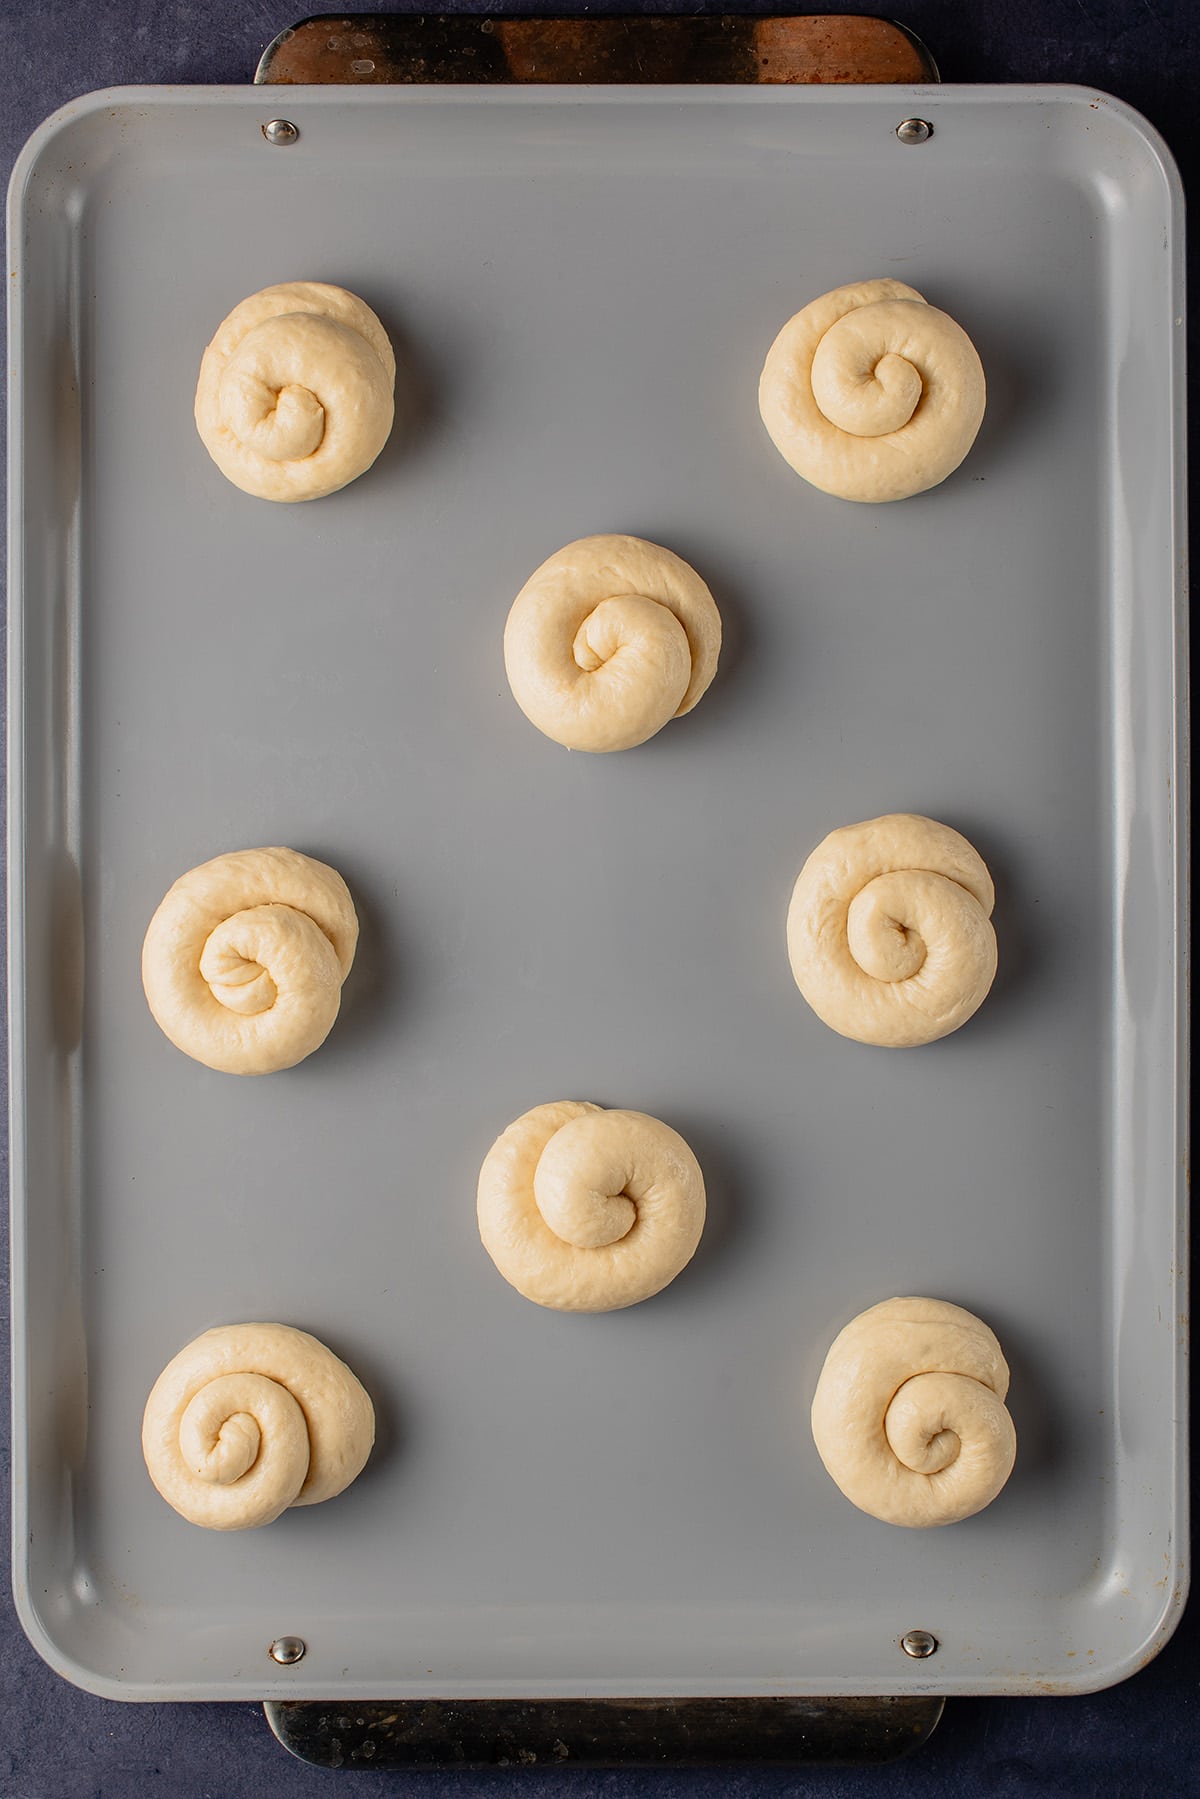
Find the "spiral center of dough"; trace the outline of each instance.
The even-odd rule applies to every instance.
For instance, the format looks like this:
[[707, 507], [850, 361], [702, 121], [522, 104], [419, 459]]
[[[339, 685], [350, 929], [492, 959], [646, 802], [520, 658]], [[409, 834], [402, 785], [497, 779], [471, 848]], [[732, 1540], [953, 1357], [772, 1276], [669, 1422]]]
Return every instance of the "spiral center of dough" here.
[[852, 955], [861, 969], [872, 978], [888, 983], [908, 980], [920, 972], [927, 958], [927, 944], [912, 918], [912, 876], [907, 873], [880, 875], [851, 898], [847, 914], [847, 940]]
[[232, 361], [222, 380], [222, 397], [226, 422], [241, 443], [272, 462], [300, 461], [317, 451], [325, 433], [325, 410], [319, 399], [308, 388], [293, 382], [277, 388], [250, 368], [244, 368]]
[[634, 1187], [635, 1175], [622, 1144], [620, 1129], [609, 1122], [616, 1115], [599, 1111], [579, 1117], [559, 1129], [542, 1152], [534, 1176], [534, 1199], [548, 1227], [562, 1240], [582, 1249], [599, 1249], [624, 1239], [637, 1224], [639, 1194]]
[[179, 1420], [179, 1449], [184, 1463], [199, 1479], [215, 1485], [231, 1486], [244, 1477], [255, 1465], [262, 1449], [263, 1431], [255, 1411], [274, 1422], [283, 1411], [293, 1432], [307, 1433], [301, 1409], [289, 1391], [267, 1377], [246, 1373], [236, 1373], [212, 1378], [191, 1398]]
[[[320, 448], [331, 425], [325, 406], [328, 401], [335, 420], [339, 403], [347, 421], [363, 409], [363, 395], [343, 378], [346, 366], [357, 370], [367, 389], [380, 374], [378, 360], [358, 334], [337, 320], [305, 312], [276, 314], [247, 332], [228, 358], [219, 380], [219, 405], [223, 423], [244, 448], [275, 464], [303, 462]], [[325, 401], [312, 389], [319, 384]]]
[[928, 309], [918, 303], [895, 301], [864, 306], [843, 315], [824, 332], [813, 354], [811, 377], [812, 396], [824, 417], [837, 428], [855, 436], [874, 437], [902, 430], [914, 416], [926, 387], [921, 371], [908, 353], [910, 332], [904, 328], [908, 312], [928, 313]]
[[671, 610], [652, 598], [636, 594], [613, 595], [600, 601], [585, 617], [573, 640], [572, 653], [577, 666], [585, 672], [592, 673], [608, 663], [624, 649], [641, 645], [647, 636], [674, 644], [681, 636], [686, 650], [686, 633]]
[[848, 367], [832, 357], [823, 358], [824, 343], [818, 348], [813, 365], [813, 393], [820, 411], [829, 422], [845, 432], [862, 437], [882, 436], [902, 429], [911, 420], [924, 390], [919, 371], [904, 359], [891, 353], [865, 368]]
[[200, 972], [218, 1003], [246, 1017], [270, 1011], [278, 996], [278, 987], [269, 970], [254, 952], [260, 948], [261, 920], [254, 915], [283, 908], [252, 908], [234, 915], [217, 926], [206, 941], [200, 960]]
[[615, 705], [649, 716], [656, 727], [679, 710], [692, 675], [692, 655], [686, 631], [670, 608], [651, 598], [631, 593], [603, 599], [587, 614], [572, 641], [572, 658], [585, 679], [578, 682], [577, 702], [584, 711], [606, 711]]
[[946, 1395], [943, 1389], [947, 1376], [932, 1374], [913, 1377], [898, 1390], [885, 1414], [884, 1427], [889, 1445], [899, 1461], [914, 1472], [927, 1475], [941, 1472], [957, 1460], [961, 1450], [960, 1436], [947, 1417]]
[[217, 1484], [231, 1485], [252, 1467], [257, 1458], [261, 1443], [261, 1432], [255, 1419], [249, 1413], [237, 1413], [220, 1424], [215, 1441], [188, 1459], [198, 1477]]

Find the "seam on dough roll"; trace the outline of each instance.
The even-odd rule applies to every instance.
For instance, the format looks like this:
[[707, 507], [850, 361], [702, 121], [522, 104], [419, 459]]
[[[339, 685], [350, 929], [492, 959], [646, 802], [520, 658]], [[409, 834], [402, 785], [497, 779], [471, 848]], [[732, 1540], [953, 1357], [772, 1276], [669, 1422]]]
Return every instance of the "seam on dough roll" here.
[[669, 1284], [693, 1256], [703, 1230], [706, 1204], [703, 1176], [695, 1156], [681, 1136], [659, 1120], [638, 1112], [603, 1109], [586, 1102], [563, 1101], [540, 1105], [522, 1115], [501, 1134], [484, 1160], [478, 1183], [477, 1214], [481, 1240], [504, 1279], [533, 1302], [556, 1310], [602, 1312], [640, 1303]]
[[966, 1519], [989, 1505], [1006, 1483], [1015, 1461], [1016, 1435], [1005, 1403], [1010, 1372], [993, 1331], [969, 1311], [944, 1301], [913, 1297], [889, 1299], [860, 1314], [839, 1333], [826, 1357], [811, 1406], [813, 1439], [827, 1471], [844, 1495], [861, 1510], [887, 1523], [924, 1529]]
[[818, 489], [844, 499], [875, 503], [907, 498], [936, 486], [958, 467], [974, 443], [986, 406], [986, 382], [978, 354], [963, 328], [904, 283], [882, 278], [842, 286], [807, 304], [783, 326], [767, 355], [759, 383], [759, 413], [775, 446], [796, 473]]
[[832, 1030], [857, 1041], [887, 1047], [909, 1047], [930, 1043], [955, 1031], [975, 1013], [990, 989], [997, 967], [996, 937], [990, 919], [994, 903], [994, 886], [983, 859], [956, 830], [920, 815], [892, 814], [832, 831], [807, 859], [794, 887], [787, 916], [787, 952], [796, 984], [812, 1009]]
[[359, 922], [343, 877], [327, 865], [287, 848], [230, 851], [192, 869], [175, 881], [151, 919], [142, 948], [142, 983], [152, 1015], [170, 1041], [192, 1058], [221, 1072], [262, 1075], [294, 1066], [321, 1045], [338, 1015], [342, 985], [354, 961]]
[[194, 408], [196, 427], [212, 459], [233, 484], [255, 497], [291, 503], [323, 497], [345, 486], [371, 467], [389, 437], [394, 417], [395, 356], [386, 332], [372, 309], [349, 291], [329, 284], [303, 281], [272, 285], [240, 303], [221, 324], [202, 357]]
[[350, 1369], [321, 1342], [302, 1330], [279, 1324], [249, 1323], [216, 1327], [193, 1340], [167, 1364], [153, 1386], [143, 1414], [142, 1447], [148, 1471], [162, 1498], [191, 1523], [219, 1531], [254, 1528], [271, 1522], [290, 1506], [315, 1504], [340, 1494], [362, 1471], [375, 1439], [372, 1401]]
[[721, 619], [711, 592], [697, 573], [672, 551], [627, 535], [597, 535], [573, 542], [551, 556], [532, 575], [512, 604], [504, 632], [504, 660], [510, 687], [524, 715], [547, 736], [569, 748], [602, 753], [635, 747], [696, 705], [716, 674], [721, 642]]

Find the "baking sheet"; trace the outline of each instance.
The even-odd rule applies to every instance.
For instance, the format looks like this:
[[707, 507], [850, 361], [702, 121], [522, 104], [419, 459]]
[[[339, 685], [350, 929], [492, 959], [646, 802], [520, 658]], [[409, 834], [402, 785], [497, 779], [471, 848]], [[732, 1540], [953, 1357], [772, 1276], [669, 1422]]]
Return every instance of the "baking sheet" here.
[[[300, 142], [274, 150], [259, 129], [281, 99], [242, 89], [118, 90], [74, 102], [36, 135], [13, 175], [10, 796], [17, 1597], [27, 1631], [54, 1667], [94, 1691], [130, 1698], [1071, 1691], [1115, 1681], [1153, 1653], [1177, 1618], [1184, 1590], [1182, 993], [1181, 196], [1161, 144], [1122, 104], [1081, 89], [287, 91]], [[891, 809], [923, 810], [964, 830], [996, 875], [1001, 975], [977, 1019], [937, 1046], [891, 1055], [837, 1039], [803, 1005], [787, 973], [783, 921], [795, 871], [831, 826]], [[973, 455], [941, 489], [893, 507], [848, 507], [799, 484], [765, 439], [754, 404], [760, 360], [783, 318], [829, 286], [874, 273], [908, 280], [967, 327], [989, 372], [989, 411]], [[567, 1318], [526, 1304], [495, 1273], [474, 1232], [474, 1176], [492, 1137], [526, 1106], [567, 1095], [655, 1112], [688, 1136], [708, 1176], [711, 1221], [695, 1263], [662, 1297], [624, 1314]], [[174, 876], [221, 849], [273, 841], [318, 854], [346, 874], [365, 927], [340, 1020], [324, 1050], [288, 1075], [239, 1082], [174, 1053], [148, 1017], [137, 974], [144, 925]], [[809, 1440], [806, 1409], [829, 1340], [859, 1308], [906, 1290], [953, 1298], [993, 1324], [1012, 1363], [1018, 1468], [989, 1511], [948, 1531], [902, 1533], [855, 1512], [826, 1479]], [[239, 1537], [195, 1531], [158, 1500], [139, 1459], [141, 1405], [169, 1355], [207, 1325], [257, 1316], [303, 1325], [347, 1357], [377, 1401], [379, 1447], [347, 1495]], [[721, 675], [698, 710], [634, 753], [595, 759], [558, 750], [526, 724], [506, 689], [500, 639], [509, 600], [537, 562], [572, 536], [617, 529], [665, 542], [705, 574], [728, 625]], [[412, 417], [367, 478], [320, 504], [253, 503], [216, 474], [190, 421], [198, 354], [226, 310], [263, 284], [299, 276], [340, 281], [368, 299], [402, 346]], [[918, 1626], [941, 1641], [930, 1662], [909, 1662], [897, 1639]], [[279, 1669], [265, 1649], [282, 1632], [305, 1638], [305, 1660]], [[928, 145], [901, 146], [894, 125], [914, 112], [935, 122]]]

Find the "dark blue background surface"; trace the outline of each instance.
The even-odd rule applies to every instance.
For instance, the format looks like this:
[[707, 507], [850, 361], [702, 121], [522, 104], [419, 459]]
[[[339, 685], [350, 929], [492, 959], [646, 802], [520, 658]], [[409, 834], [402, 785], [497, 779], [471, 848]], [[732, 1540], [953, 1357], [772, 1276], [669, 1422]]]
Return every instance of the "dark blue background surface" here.
[[[932, 1741], [912, 1760], [886, 1769], [604, 1773], [498, 1770], [484, 1774], [333, 1774], [305, 1768], [277, 1747], [256, 1705], [131, 1706], [102, 1701], [67, 1686], [37, 1659], [16, 1622], [5, 1584], [0, 1593], [0, 1799], [301, 1799], [346, 1788], [382, 1799], [401, 1794], [430, 1799], [499, 1799], [518, 1793], [567, 1799], [771, 1799], [810, 1794], [849, 1796], [919, 1793], [925, 1799], [1034, 1794], [1200, 1795], [1200, 1605], [1191, 1607], [1175, 1637], [1151, 1667], [1107, 1693], [1074, 1699], [953, 1701]], [[1137, 106], [1162, 131], [1180, 163], [1189, 195], [1196, 189], [1200, 97], [1200, 3], [1196, 0], [987, 0], [975, 6], [951, 0], [908, 0], [898, 15], [931, 46], [945, 79], [955, 81], [1071, 81], [1106, 89]], [[247, 82], [267, 41], [306, 12], [281, 0], [0, 0], [0, 158], [6, 175], [22, 142], [42, 118], [76, 94], [113, 84]], [[443, 1], [439, 10], [508, 13], [752, 11], [774, 13], [803, 9], [777, 5], [683, 5], [641, 0], [598, 6]], [[0, 1503], [8, 1510], [7, 1423], [0, 1430]], [[878, 6], [841, 5], [843, 11], [885, 11]], [[1192, 368], [1200, 366], [1193, 334]]]

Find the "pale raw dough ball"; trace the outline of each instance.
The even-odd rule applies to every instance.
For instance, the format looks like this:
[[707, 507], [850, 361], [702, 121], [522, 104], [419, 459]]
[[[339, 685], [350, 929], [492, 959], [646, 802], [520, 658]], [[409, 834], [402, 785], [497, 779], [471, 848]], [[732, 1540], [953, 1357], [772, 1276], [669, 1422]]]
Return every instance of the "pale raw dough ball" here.
[[380, 321], [364, 302], [340, 287], [314, 282], [291, 282], [266, 288], [240, 303], [223, 322], [203, 355], [195, 400], [195, 424], [210, 455], [229, 480], [248, 494], [275, 501], [292, 502], [323, 497], [343, 487], [370, 468], [389, 437], [393, 422], [395, 363], [392, 347]]
[[143, 1415], [142, 1446], [148, 1471], [161, 1496], [188, 1521], [215, 1530], [247, 1529], [270, 1523], [290, 1506], [314, 1504], [340, 1494], [364, 1468], [374, 1440], [374, 1412], [370, 1398], [349, 1368], [317, 1339], [298, 1329], [278, 1324], [249, 1323], [212, 1328], [173, 1357], [153, 1386]]
[[990, 919], [994, 903], [994, 887], [984, 862], [964, 837], [949, 827], [918, 815], [895, 814], [834, 830], [810, 855], [794, 886], [787, 922], [788, 953], [795, 981], [811, 1007], [834, 1031], [861, 1042], [890, 1047], [921, 1045], [948, 1035], [972, 1016], [989, 991], [997, 966], [996, 938]]
[[568, 748], [600, 752], [628, 749], [649, 739], [671, 719], [682, 716], [695, 706], [715, 676], [721, 643], [721, 618], [708, 587], [688, 564], [668, 550], [628, 535], [597, 535], [573, 542], [554, 554], [535, 571], [512, 604], [504, 635], [504, 658], [510, 686], [521, 709], [540, 731]]
[[817, 1385], [811, 1413], [814, 1441], [825, 1467], [839, 1488], [858, 1508], [888, 1523], [918, 1528], [952, 1523], [978, 1513], [995, 1498], [1011, 1474], [1016, 1452], [1015, 1430], [1004, 1403], [1010, 1374], [995, 1334], [972, 1313], [949, 1303], [923, 1298], [892, 1298], [862, 1313], [841, 1331], [829, 1351]]
[[768, 353], [759, 386], [759, 412], [774, 443], [790, 466], [815, 488], [851, 501], [882, 502], [913, 496], [940, 483], [962, 462], [977, 435], [985, 410], [985, 378], [977, 352], [962, 327], [909, 286], [890, 278], [841, 286], [806, 306], [785, 324]]
[[523, 1295], [541, 1305], [564, 1311], [601, 1312], [629, 1306], [648, 1298], [669, 1284], [693, 1256], [704, 1226], [706, 1203], [702, 1170], [686, 1142], [666, 1124], [644, 1114], [567, 1101], [540, 1105], [520, 1117], [504, 1131], [485, 1158], [478, 1184], [478, 1223], [483, 1243], [502, 1275]]
[[339, 1011], [341, 987], [353, 963], [358, 933], [357, 916], [346, 884], [334, 869], [288, 848], [267, 848], [226, 853], [193, 869], [175, 881], [153, 916], [143, 944], [142, 979], [150, 1010], [167, 1037], [188, 1055], [214, 1069], [237, 1074], [263, 1074], [289, 1068], [305, 1058], [323, 1042]]

